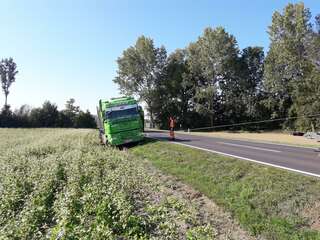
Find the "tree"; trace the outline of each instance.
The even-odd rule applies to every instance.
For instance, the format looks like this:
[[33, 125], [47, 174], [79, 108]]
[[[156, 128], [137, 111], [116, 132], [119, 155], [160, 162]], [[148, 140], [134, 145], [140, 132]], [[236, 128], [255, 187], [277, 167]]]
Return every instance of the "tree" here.
[[9, 105], [5, 105], [2, 109], [0, 113], [0, 127], [14, 127], [13, 118], [13, 112], [11, 110]]
[[241, 68], [242, 77], [241, 82], [241, 92], [243, 104], [246, 106], [246, 120], [254, 120], [268, 118], [269, 116], [267, 115], [268, 111], [267, 112], [262, 103], [265, 99], [266, 95], [263, 84], [264, 58], [264, 52], [262, 47], [248, 47], [244, 49], [243, 48], [240, 60], [242, 65]]
[[74, 127], [74, 117], [72, 120], [68, 114], [66, 114], [65, 110], [61, 110], [63, 111], [59, 111], [57, 125], [59, 127], [66, 128], [70, 128]]
[[295, 95], [303, 84], [306, 77], [310, 72], [311, 69], [310, 62], [307, 57], [307, 43], [312, 31], [310, 20], [310, 11], [306, 8], [302, 2], [297, 4], [288, 4], [285, 8], [283, 13], [276, 12], [273, 14], [272, 23], [269, 29], [269, 34], [271, 42], [269, 51], [265, 61], [264, 72], [265, 86], [270, 95], [266, 105], [272, 110], [272, 117], [286, 117], [289, 115], [296, 115], [296, 112], [293, 106]]
[[75, 99], [73, 98], [71, 98], [66, 102], [65, 107], [65, 111], [66, 111], [70, 113], [75, 114], [79, 113], [80, 110], [78, 109], [80, 109], [79, 106], [75, 106]]
[[315, 68], [320, 71], [320, 14], [315, 17], [315, 27], [314, 31], [313, 31], [309, 41], [308, 40], [307, 46], [308, 56], [310, 60], [314, 65]]
[[166, 62], [166, 51], [164, 47], [156, 48], [154, 45], [153, 40], [144, 36], [140, 36], [135, 45], [125, 50], [122, 55], [122, 56], [117, 59], [118, 67], [117, 75], [113, 82], [118, 84], [122, 93], [128, 95], [135, 95], [145, 102], [150, 115], [150, 119], [153, 124], [154, 120], [154, 115], [153, 96], [158, 86], [164, 70]]
[[[237, 95], [239, 92], [237, 88], [239, 79], [237, 72], [238, 58], [239, 50], [235, 38], [226, 32], [224, 28], [220, 27], [214, 29], [206, 28], [202, 36], [198, 40], [198, 41], [190, 45], [188, 49], [188, 63], [191, 75], [195, 82], [195, 95], [194, 99], [196, 108], [204, 115], [209, 117], [211, 126], [213, 126], [214, 122], [219, 122], [224, 114], [231, 118], [236, 111], [242, 112], [236, 109], [234, 102], [236, 102]], [[228, 111], [221, 112], [222, 106], [222, 103]]]
[[59, 119], [59, 112], [57, 108], [57, 105], [53, 104], [49, 101], [45, 101], [42, 106], [41, 108], [36, 108], [31, 110], [30, 117], [33, 127], [58, 127]]
[[65, 109], [64, 110], [60, 112], [60, 119], [61, 123], [60, 124], [64, 127], [75, 127], [76, 116], [78, 115], [80, 111], [80, 107], [75, 105], [75, 100], [74, 98], [70, 98], [66, 103], [65, 105]]
[[76, 128], [96, 128], [96, 122], [94, 118], [88, 110], [86, 112], [80, 111], [77, 115], [75, 119], [75, 120], [74, 124]]
[[[313, 68], [312, 72], [306, 76], [304, 84], [300, 84], [299, 91], [295, 94], [295, 98], [293, 108], [296, 112], [298, 116], [307, 116], [314, 115], [319, 113], [320, 105], [320, 70]], [[295, 123], [295, 128], [302, 131], [312, 131], [320, 128], [320, 121], [319, 116], [315, 118], [298, 118]]]
[[12, 83], [15, 82], [15, 77], [17, 73], [18, 73], [16, 64], [13, 60], [12, 58], [6, 59], [8, 58], [1, 60], [0, 67], [0, 73], [2, 88], [5, 95], [5, 106], [7, 106], [7, 98], [9, 94], [9, 89]]
[[14, 111], [14, 114], [18, 116], [29, 116], [30, 113], [32, 109], [32, 107], [26, 104], [23, 105], [19, 108]]
[[156, 122], [163, 128], [168, 128], [168, 120], [171, 115], [176, 118], [178, 128], [179, 127], [185, 128], [189, 127], [190, 123], [188, 119], [190, 111], [190, 101], [193, 96], [193, 85], [188, 76], [189, 73], [186, 61], [187, 61], [186, 52], [185, 50], [178, 49], [169, 55], [163, 77], [154, 95], [154, 99], [156, 99], [154, 105]]
[[204, 116], [209, 116], [210, 120], [210, 126], [213, 126], [214, 122], [214, 117], [216, 117], [217, 113], [218, 108], [219, 110], [220, 105], [220, 101], [217, 87], [213, 85], [210, 85], [206, 87], [200, 87], [196, 89], [196, 93], [194, 98], [196, 102], [196, 108], [197, 112]]
[[14, 127], [31, 127], [30, 116], [32, 109], [29, 105], [25, 104], [19, 108], [15, 110], [13, 115], [16, 123], [16, 126]]
[[[315, 27], [310, 35], [306, 40], [307, 58], [310, 62], [309, 70], [307, 74], [304, 75], [304, 79], [303, 84], [299, 84], [299, 88], [295, 93], [294, 103], [292, 107], [296, 113], [300, 116], [305, 115], [313, 115], [319, 113], [320, 105], [320, 15], [317, 15], [315, 19]], [[300, 118], [296, 120], [295, 125], [296, 128], [302, 130], [312, 130], [320, 128], [320, 121], [318, 117], [314, 118]]]
[[[118, 60], [118, 72], [114, 82], [119, 84], [121, 92], [125, 94], [138, 96], [146, 102], [152, 123], [155, 122], [165, 129], [168, 124], [168, 117], [173, 115], [182, 128], [210, 126], [274, 118], [291, 117], [319, 113], [320, 65], [320, 15], [316, 16], [314, 25], [310, 22], [311, 16], [309, 9], [305, 8], [303, 3], [287, 5], [282, 12], [274, 12], [268, 33], [270, 37], [271, 44], [266, 59], [262, 47], [247, 47], [240, 52], [235, 37], [221, 27], [215, 28], [206, 28], [201, 36], [184, 50], [179, 49], [170, 54], [168, 59], [164, 48], [155, 48], [152, 39], [143, 36], [138, 39], [135, 45], [124, 51], [122, 56]], [[298, 120], [284, 123], [282, 127], [293, 127], [303, 130], [310, 129], [311, 125], [320, 127], [320, 121], [306, 118], [299, 118]], [[268, 124], [271, 128], [280, 127], [279, 122]]]

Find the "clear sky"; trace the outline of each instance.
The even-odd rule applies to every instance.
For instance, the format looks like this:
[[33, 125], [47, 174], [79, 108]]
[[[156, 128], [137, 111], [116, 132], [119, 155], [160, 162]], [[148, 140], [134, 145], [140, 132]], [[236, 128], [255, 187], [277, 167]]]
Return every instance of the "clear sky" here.
[[[276, 10], [282, 10], [287, 3], [298, 1], [276, 0], [225, 0], [221, 1], [207, 0], [108, 0], [0, 0], [0, 58], [13, 57], [17, 64], [19, 72], [16, 82], [12, 85], [8, 101], [11, 106], [15, 108], [25, 103], [35, 107], [39, 106], [47, 99], [55, 103], [62, 109], [66, 100], [73, 97], [83, 110], [88, 109], [94, 112], [98, 99], [114, 97], [119, 95], [117, 87], [112, 80], [115, 76], [117, 67], [116, 60], [127, 47], [133, 45], [138, 36], [143, 34], [154, 39], [156, 46], [164, 45], [169, 53], [177, 48], [183, 48], [196, 39], [202, 34], [204, 28], [209, 26], [214, 27], [221, 26], [225, 27], [227, 31], [235, 36], [241, 49], [250, 46], [263, 46], [267, 52], [269, 42], [267, 28], [271, 22], [272, 13]], [[310, 8], [313, 16], [320, 12], [320, 0], [305, 0], [305, 5]], [[4, 104], [3, 94], [0, 94], [0, 105]]]

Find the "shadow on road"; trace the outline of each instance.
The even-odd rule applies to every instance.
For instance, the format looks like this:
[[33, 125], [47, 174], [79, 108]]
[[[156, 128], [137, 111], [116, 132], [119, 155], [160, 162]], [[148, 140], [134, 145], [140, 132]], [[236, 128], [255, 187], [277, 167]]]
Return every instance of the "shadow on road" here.
[[[192, 141], [188, 139], [183, 139], [175, 138], [175, 140], [171, 140], [169, 137], [163, 136], [157, 136], [156, 139], [152, 138], [148, 138], [151, 139], [154, 139], [155, 141], [159, 140], [160, 141], [180, 142], [188, 142]], [[145, 137], [147, 138], [149, 137]]]

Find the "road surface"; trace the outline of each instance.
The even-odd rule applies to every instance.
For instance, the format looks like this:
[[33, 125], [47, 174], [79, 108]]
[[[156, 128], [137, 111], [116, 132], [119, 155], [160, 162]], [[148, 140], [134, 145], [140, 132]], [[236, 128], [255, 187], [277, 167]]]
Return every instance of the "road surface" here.
[[[318, 149], [303, 147], [297, 147], [278, 144], [256, 142], [241, 140], [235, 140], [211, 137], [191, 135], [187, 133], [184, 134], [176, 133], [176, 139], [173, 143], [184, 145], [191, 147], [240, 159], [259, 163], [293, 171], [309, 175], [320, 177], [320, 159]], [[150, 131], [146, 133], [146, 137], [155, 138], [161, 140], [168, 140], [168, 132]]]

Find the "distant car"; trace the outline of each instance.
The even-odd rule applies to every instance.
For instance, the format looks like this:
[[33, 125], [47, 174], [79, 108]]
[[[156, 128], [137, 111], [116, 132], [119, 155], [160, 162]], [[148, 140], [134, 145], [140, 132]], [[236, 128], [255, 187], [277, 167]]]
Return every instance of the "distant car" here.
[[291, 134], [294, 136], [303, 136], [306, 134], [303, 132], [295, 131]]

